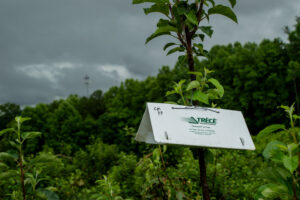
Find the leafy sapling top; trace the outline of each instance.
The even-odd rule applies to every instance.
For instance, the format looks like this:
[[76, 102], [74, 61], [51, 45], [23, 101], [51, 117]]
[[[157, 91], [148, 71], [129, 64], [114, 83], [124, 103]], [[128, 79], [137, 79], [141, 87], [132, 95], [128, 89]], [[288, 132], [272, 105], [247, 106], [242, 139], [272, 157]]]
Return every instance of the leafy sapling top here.
[[239, 111], [211, 108], [187, 106], [158, 103], [147, 103], [145, 112], [136, 136], [136, 140], [139, 141], [154, 144], [169, 144], [193, 146], [234, 149], [249, 150], [256, 150], [243, 116], [241, 112]]

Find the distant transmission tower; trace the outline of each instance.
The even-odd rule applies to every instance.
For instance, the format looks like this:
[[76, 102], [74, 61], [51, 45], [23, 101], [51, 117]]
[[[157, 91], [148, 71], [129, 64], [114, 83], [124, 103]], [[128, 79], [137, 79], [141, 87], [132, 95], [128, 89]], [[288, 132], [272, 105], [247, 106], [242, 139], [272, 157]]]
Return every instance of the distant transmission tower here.
[[86, 87], [87, 97], [89, 96], [89, 82], [90, 78], [87, 74], [84, 78], [85, 83]]

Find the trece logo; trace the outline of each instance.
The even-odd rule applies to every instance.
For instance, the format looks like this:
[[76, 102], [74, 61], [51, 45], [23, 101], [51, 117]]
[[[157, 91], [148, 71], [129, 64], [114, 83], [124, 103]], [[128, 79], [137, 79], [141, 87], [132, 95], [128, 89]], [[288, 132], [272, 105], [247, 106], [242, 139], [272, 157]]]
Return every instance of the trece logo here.
[[188, 118], [183, 118], [183, 120], [189, 123], [194, 124], [199, 124], [212, 125], [216, 125], [217, 121], [217, 119], [213, 118], [206, 118], [208, 117], [204, 118], [199, 117], [197, 118], [192, 117]]

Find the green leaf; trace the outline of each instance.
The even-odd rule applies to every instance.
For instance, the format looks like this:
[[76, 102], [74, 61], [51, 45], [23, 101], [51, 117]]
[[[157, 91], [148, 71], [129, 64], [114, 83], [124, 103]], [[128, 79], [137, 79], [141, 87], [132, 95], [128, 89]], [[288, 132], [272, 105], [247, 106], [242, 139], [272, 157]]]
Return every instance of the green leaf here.
[[297, 149], [298, 151], [298, 146], [300, 146], [294, 143], [292, 143], [287, 145], [287, 150], [289, 154], [289, 155], [293, 155], [293, 154], [298, 152]]
[[163, 147], [163, 152], [164, 154], [167, 150], [167, 145], [162, 145]]
[[43, 189], [39, 189], [38, 188], [37, 193], [39, 193], [40, 196], [46, 198], [48, 200], [59, 200], [59, 196], [54, 192], [50, 190]]
[[4, 163], [0, 162], [0, 170], [3, 169], [8, 169], [9, 167]]
[[152, 158], [154, 162], [159, 163], [160, 159], [160, 152], [158, 148], [155, 148], [153, 152], [152, 153]]
[[169, 15], [169, 8], [167, 4], [158, 3], [160, 4], [155, 4], [153, 5], [149, 8], [144, 8], [144, 12], [147, 16], [150, 13], [157, 12], [161, 13], [167, 16]]
[[177, 83], [175, 83], [176, 85], [181, 87], [186, 81], [187, 80], [182, 79]]
[[17, 177], [18, 175], [18, 170], [9, 170], [7, 171], [6, 171], [2, 173], [0, 173], [0, 180], [3, 180]]
[[288, 152], [288, 147], [285, 145], [278, 145], [280, 144], [277, 145], [281, 151]]
[[236, 4], [236, 0], [229, 0], [230, 4], [231, 4], [232, 8], [234, 8]]
[[208, 22], [209, 22], [210, 18], [208, 13], [204, 12], [204, 15]]
[[[284, 168], [280, 167], [276, 167], [276, 170], [278, 174], [280, 177], [280, 179], [285, 180], [286, 180], [290, 177], [291, 177], [290, 173]], [[282, 181], [277, 178], [277, 181], [281, 181], [282, 184]]]
[[220, 98], [219, 91], [216, 89], [209, 89], [205, 92], [208, 94], [209, 99], [219, 99]]
[[269, 126], [268, 126], [258, 133], [257, 138], [260, 139], [264, 137], [266, 137], [270, 134], [279, 130], [283, 130], [285, 129], [285, 125], [281, 124], [274, 124]]
[[196, 43], [193, 45], [198, 48], [199, 53], [202, 55], [204, 55], [203, 46], [200, 42], [199, 44]]
[[21, 117], [20, 122], [23, 123], [23, 122], [31, 120], [31, 118], [27, 117], [23, 117], [25, 118]]
[[204, 34], [198, 34], [198, 36], [203, 43], [205, 36]]
[[19, 150], [20, 148], [20, 144], [18, 144], [12, 141], [9, 141], [10, 145], [15, 148]]
[[133, 4], [150, 3], [169, 3], [169, 0], [133, 0], [132, 3]]
[[286, 111], [289, 115], [289, 118], [291, 115], [291, 118], [295, 109], [295, 105], [294, 107], [295, 103], [293, 103], [290, 107], [282, 105], [279, 107], [285, 110], [285, 113]]
[[213, 5], [211, 6], [215, 6], [215, 4], [214, 0], [206, 0], [208, 1]]
[[295, 114], [294, 113], [293, 117], [295, 120], [298, 119], [300, 119], [300, 116]]
[[183, 52], [185, 49], [182, 47], [176, 47], [174, 48], [169, 51], [168, 51], [167, 55], [169, 55], [178, 51], [181, 52]]
[[200, 87], [200, 85], [199, 81], [195, 80], [191, 82], [190, 82], [187, 87], [186, 90], [188, 91], [192, 89], [195, 89]]
[[176, 18], [180, 17], [180, 19], [183, 15], [188, 14], [189, 11], [187, 2], [181, 1], [179, 2], [178, 2], [176, 6], [173, 6], [173, 9], [175, 18]]
[[258, 174], [260, 178], [266, 179], [270, 182], [278, 184], [281, 184], [287, 181], [291, 176], [290, 172], [283, 167], [273, 167], [275, 166], [271, 167], [263, 168]]
[[176, 94], [177, 93], [174, 89], [173, 91], [168, 91], [166, 92], [166, 96], [173, 95], [171, 94]]
[[[116, 196], [116, 198], [115, 196], [113, 200], [124, 200], [123, 197], [119, 196]], [[129, 198], [129, 200], [130, 200], [130, 199]]]
[[188, 72], [188, 74], [193, 74], [197, 76], [203, 77], [203, 74], [200, 72]]
[[36, 137], [41, 136], [41, 133], [39, 132], [24, 132], [22, 135], [23, 140], [35, 138]]
[[194, 12], [190, 11], [189, 13], [184, 13], [184, 14], [186, 17], [188, 21], [197, 26], [198, 24], [197, 18]]
[[223, 97], [224, 93], [224, 89], [222, 85], [220, 84], [218, 80], [212, 78], [208, 80], [208, 81], [214, 85], [217, 89], [220, 97]]
[[159, 20], [157, 24], [157, 27], [160, 27], [172, 25], [171, 24], [169, 20], [163, 19], [162, 18], [160, 19]]
[[184, 192], [180, 190], [181, 191], [176, 191], [176, 199], [179, 200], [184, 200], [185, 198]]
[[208, 10], [208, 15], [217, 14], [219, 14], [225, 16], [229, 18], [235, 22], [238, 23], [238, 22], [237, 18], [235, 14], [232, 10], [232, 9], [226, 6], [222, 5], [217, 5], [213, 7]]
[[171, 101], [167, 101], [163, 103], [168, 104], [170, 104], [179, 105], [175, 102]]
[[213, 70], [210, 70], [206, 68], [204, 68], [204, 73], [206, 78], [206, 74], [207, 75], [214, 72]]
[[214, 160], [214, 156], [212, 152], [210, 151], [212, 150], [206, 149], [205, 148], [204, 154], [205, 160], [207, 163], [211, 163], [212, 164]]
[[210, 26], [200, 26], [199, 29], [204, 33], [210, 37], [212, 36], [213, 32], [212, 27]]
[[162, 26], [158, 27], [158, 28], [155, 32], [156, 34], [160, 33], [169, 32], [177, 32], [177, 28], [173, 26], [169, 25], [165, 25], [167, 26]]
[[261, 192], [264, 197], [271, 199], [275, 199], [275, 198], [284, 196], [288, 194], [288, 188], [286, 186], [282, 185], [271, 184], [267, 184], [265, 189]]
[[288, 112], [290, 109], [288, 106], [280, 105], [282, 106], [278, 106]]
[[175, 43], [167, 43], [164, 47], [163, 49], [164, 51], [169, 47], [174, 45], [178, 45]]
[[193, 95], [193, 100], [196, 100], [203, 103], [208, 104], [209, 104], [208, 95], [200, 91], [195, 91]]
[[291, 156], [293, 157], [288, 156], [284, 156], [282, 162], [283, 160], [283, 164], [285, 168], [289, 170], [291, 174], [297, 169], [298, 165], [298, 157], [296, 156]]
[[158, 28], [151, 36], [146, 39], [146, 44], [151, 40], [159, 36], [164, 35], [170, 35], [170, 32], [176, 32], [177, 30], [177, 28], [173, 26], [167, 25], [165, 26], [158, 27]]
[[179, 65], [185, 65], [187, 60], [187, 59], [186, 55], [182, 55], [178, 57], [178, 61], [177, 61]]
[[31, 118], [25, 117], [24, 118], [20, 116], [16, 116], [18, 117], [15, 117], [15, 120], [16, 122], [21, 124], [26, 121], [31, 120]]
[[164, 32], [160, 33], [154, 33], [147, 38], [145, 43], [147, 44], [148, 42], [156, 38], [157, 37], [161, 36], [162, 35], [170, 35], [170, 32]]
[[284, 155], [282, 151], [280, 149], [279, 145], [285, 145], [284, 143], [276, 140], [274, 140], [267, 144], [267, 145], [263, 152], [263, 155], [267, 160], [271, 158], [271, 157], [275, 158], [272, 160], [280, 162], [282, 158], [283, 154]]
[[0, 136], [6, 133], [16, 131], [12, 128], [9, 128], [5, 129], [1, 131], [0, 132]]
[[14, 154], [9, 153], [5, 152], [0, 152], [0, 161], [3, 160], [5, 160], [10, 159], [15, 161], [15, 159], [16, 161], [18, 157]]

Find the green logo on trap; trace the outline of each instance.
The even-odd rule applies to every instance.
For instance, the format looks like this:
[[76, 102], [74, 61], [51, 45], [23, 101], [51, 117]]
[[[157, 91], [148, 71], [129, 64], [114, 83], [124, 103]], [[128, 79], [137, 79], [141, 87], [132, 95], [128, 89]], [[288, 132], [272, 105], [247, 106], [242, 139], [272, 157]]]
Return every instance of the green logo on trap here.
[[209, 118], [205, 117], [207, 118], [198, 117], [198, 118], [191, 117], [189, 118], [181, 118], [185, 121], [192, 124], [196, 124], [211, 125], [216, 125], [217, 121], [217, 119], [213, 118]]

